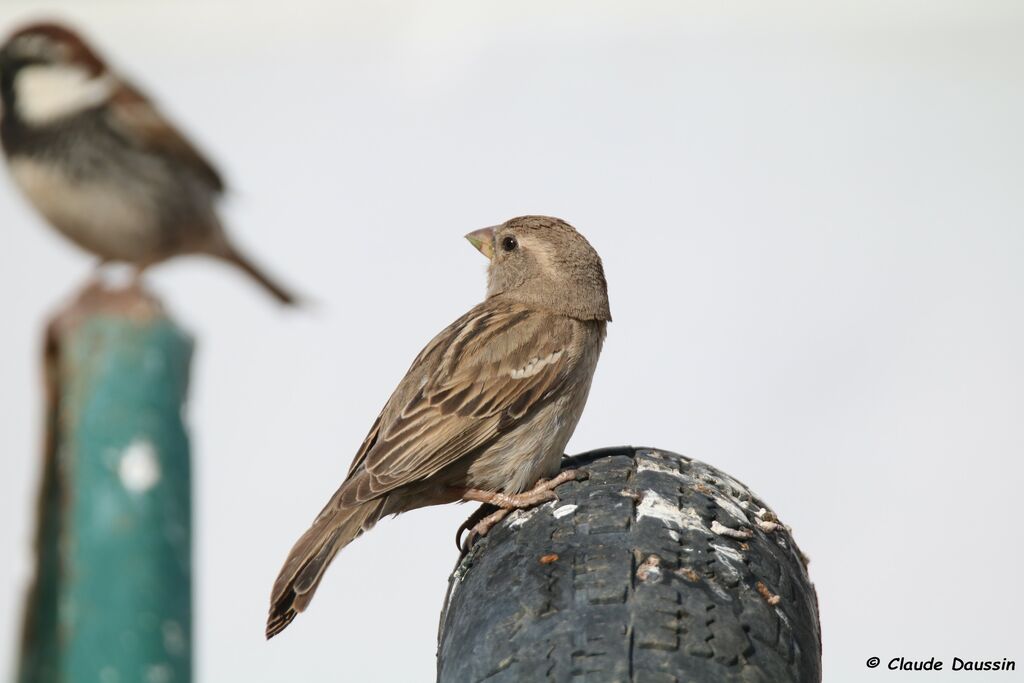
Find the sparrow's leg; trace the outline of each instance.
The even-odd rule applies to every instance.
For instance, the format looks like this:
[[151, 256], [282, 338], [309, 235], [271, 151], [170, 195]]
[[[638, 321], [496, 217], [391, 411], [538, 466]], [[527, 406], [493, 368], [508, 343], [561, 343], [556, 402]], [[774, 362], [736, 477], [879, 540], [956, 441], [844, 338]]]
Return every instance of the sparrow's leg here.
[[[513, 511], [511, 509], [500, 508], [483, 517], [471, 527], [464, 544], [459, 545], [460, 554], [464, 556], [468, 553], [478, 539], [487, 535], [491, 528], [500, 522]], [[460, 529], [460, 535], [462, 528], [467, 528], [468, 523], [474, 520], [472, 516]], [[488, 509], [486, 506], [482, 506], [479, 511]]]
[[132, 270], [132, 274], [130, 288], [141, 291], [144, 289], [142, 280], [145, 270], [149, 268], [153, 263], [148, 261], [144, 261], [135, 264]]
[[151, 267], [159, 263], [160, 259], [150, 259], [132, 264], [130, 281], [125, 289], [146, 298], [152, 298], [152, 295], [147, 288], [144, 277], [146, 271]]
[[531, 507], [557, 498], [553, 490], [565, 482], [585, 479], [590, 475], [582, 470], [569, 469], [561, 472], [550, 480], [540, 480], [531, 491], [513, 494], [475, 489], [465, 489], [461, 495], [462, 499], [492, 504], [497, 507], [510, 510]]
[[475, 525], [471, 531], [471, 537], [479, 537], [486, 536], [490, 529], [509, 515], [513, 511], [506, 509], [500, 509], [487, 516]]
[[[463, 555], [467, 553], [477, 538], [485, 536], [492, 527], [499, 522], [513, 510], [533, 507], [539, 504], [553, 500], [557, 497], [553, 490], [562, 484], [571, 481], [582, 481], [590, 476], [585, 470], [570, 469], [561, 472], [552, 479], [540, 479], [531, 491], [513, 494], [475, 489], [463, 489], [459, 493], [462, 500], [486, 503], [471, 515], [458, 529], [456, 535], [456, 544]], [[464, 543], [461, 542], [461, 535], [466, 529], [471, 530]]]

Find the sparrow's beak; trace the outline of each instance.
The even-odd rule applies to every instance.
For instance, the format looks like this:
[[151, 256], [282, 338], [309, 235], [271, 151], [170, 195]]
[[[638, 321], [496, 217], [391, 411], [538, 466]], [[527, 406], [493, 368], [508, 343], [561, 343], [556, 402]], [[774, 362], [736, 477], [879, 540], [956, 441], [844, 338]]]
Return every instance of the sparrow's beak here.
[[471, 244], [490, 260], [493, 260], [494, 252], [494, 227], [480, 229], [469, 233], [465, 237]]

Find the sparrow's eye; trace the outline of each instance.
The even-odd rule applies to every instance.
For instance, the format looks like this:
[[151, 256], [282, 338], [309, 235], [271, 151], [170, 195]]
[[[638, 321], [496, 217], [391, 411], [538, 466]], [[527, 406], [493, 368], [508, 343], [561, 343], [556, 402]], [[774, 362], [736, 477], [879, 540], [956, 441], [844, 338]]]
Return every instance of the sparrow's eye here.
[[512, 236], [508, 236], [503, 238], [501, 242], [501, 246], [504, 251], [509, 252], [513, 251], [518, 247], [518, 243], [516, 239]]

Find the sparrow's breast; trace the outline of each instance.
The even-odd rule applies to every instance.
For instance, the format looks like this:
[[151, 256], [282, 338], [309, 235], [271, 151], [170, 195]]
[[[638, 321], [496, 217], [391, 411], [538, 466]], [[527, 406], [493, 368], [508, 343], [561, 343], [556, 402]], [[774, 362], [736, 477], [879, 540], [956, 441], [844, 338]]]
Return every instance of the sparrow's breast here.
[[20, 156], [10, 160], [9, 167], [13, 179], [32, 204], [50, 223], [67, 237], [85, 249], [105, 259], [137, 262], [146, 260], [147, 255], [157, 247], [159, 235], [154, 219], [157, 215], [146, 198], [104, 181], [93, 181], [69, 176], [59, 164], [26, 156]]
[[511, 430], [504, 434], [469, 466], [467, 480], [469, 487], [487, 490], [501, 490], [512, 494], [528, 490], [541, 478], [548, 478], [557, 473], [568, 442], [575, 430], [586, 404], [604, 336], [604, 323], [580, 322], [578, 330], [581, 342], [580, 355], [570, 381], [565, 384], [560, 393]]
[[173, 159], [135, 145], [110, 128], [101, 107], [37, 129], [25, 129], [8, 152], [8, 165], [15, 182], [45, 219], [79, 246], [105, 259], [147, 265], [181, 252], [200, 251], [220, 229], [214, 208], [215, 194]]

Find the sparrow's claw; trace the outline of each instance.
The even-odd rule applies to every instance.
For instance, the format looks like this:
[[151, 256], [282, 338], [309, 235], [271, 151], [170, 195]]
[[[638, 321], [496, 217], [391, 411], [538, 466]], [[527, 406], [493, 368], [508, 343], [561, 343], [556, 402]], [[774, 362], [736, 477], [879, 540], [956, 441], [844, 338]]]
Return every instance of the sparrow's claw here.
[[492, 505], [484, 504], [476, 510], [458, 527], [455, 538], [456, 546], [463, 556], [467, 553], [472, 544], [469, 537], [464, 542], [461, 537], [464, 531], [471, 530], [482, 520], [497, 509]]

